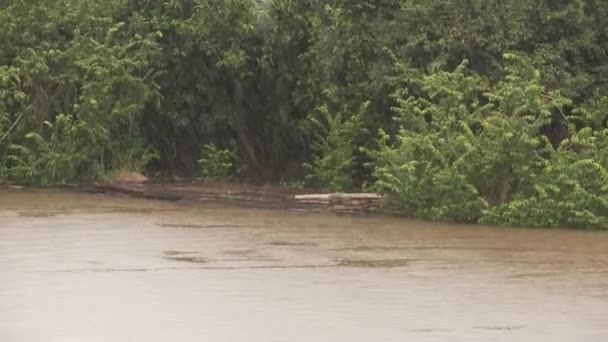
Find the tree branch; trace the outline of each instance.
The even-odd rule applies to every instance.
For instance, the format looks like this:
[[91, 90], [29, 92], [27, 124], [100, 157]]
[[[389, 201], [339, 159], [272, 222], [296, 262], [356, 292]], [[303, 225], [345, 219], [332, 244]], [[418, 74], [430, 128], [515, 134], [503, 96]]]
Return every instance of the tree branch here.
[[16, 127], [23, 117], [24, 115], [22, 112], [19, 116], [7, 131], [1, 138], [0, 136], [0, 142], [4, 141], [9, 135], [14, 128]]

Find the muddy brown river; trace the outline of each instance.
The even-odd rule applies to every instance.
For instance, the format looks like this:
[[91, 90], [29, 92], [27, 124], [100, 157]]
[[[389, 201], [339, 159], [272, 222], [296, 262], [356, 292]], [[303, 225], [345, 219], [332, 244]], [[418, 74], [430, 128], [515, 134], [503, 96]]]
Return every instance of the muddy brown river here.
[[608, 341], [608, 234], [562, 230], [530, 230], [426, 223], [402, 219], [378, 217], [343, 217], [326, 214], [217, 207], [48, 191], [0, 191], [0, 342], [102, 342], [211, 341], [215, 342], [462, 341], [550, 341], [595, 342]]

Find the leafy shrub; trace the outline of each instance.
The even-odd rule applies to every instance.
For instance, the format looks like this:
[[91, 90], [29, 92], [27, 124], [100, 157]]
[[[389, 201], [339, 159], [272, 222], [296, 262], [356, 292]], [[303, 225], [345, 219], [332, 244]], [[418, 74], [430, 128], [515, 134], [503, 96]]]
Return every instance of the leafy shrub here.
[[92, 178], [96, 176], [97, 165], [91, 163], [88, 153], [91, 146], [86, 143], [88, 132], [85, 123], [75, 121], [71, 116], [60, 114], [53, 123], [46, 121], [44, 123], [49, 133], [47, 138], [38, 133], [31, 132], [26, 135], [28, 145], [20, 145], [14, 144], [9, 147], [11, 153], [9, 157], [11, 164], [10, 175], [13, 180], [21, 182], [28, 182], [41, 185], [47, 185], [53, 183], [64, 183], [68, 180], [83, 178]]
[[497, 208], [484, 219], [485, 222], [546, 227], [568, 226], [586, 228], [608, 229], [608, 158], [608, 130], [594, 131], [590, 128], [585, 128], [575, 133], [569, 140], [562, 143], [543, 169], [531, 176], [531, 187], [522, 188], [514, 196], [513, 201], [502, 207]]
[[208, 144], [203, 147], [203, 155], [198, 164], [201, 166], [201, 174], [204, 180], [224, 180], [230, 178], [234, 172], [234, 164], [233, 166], [234, 155], [229, 149], [222, 149], [213, 144]]
[[315, 114], [309, 118], [315, 133], [313, 148], [315, 154], [311, 162], [303, 164], [310, 172], [307, 177], [308, 181], [321, 185], [331, 191], [342, 191], [354, 188], [353, 176], [358, 149], [357, 139], [364, 130], [362, 118], [367, 109], [368, 104], [364, 104], [357, 113], [349, 115], [343, 112], [331, 113], [327, 106], [320, 107]]
[[382, 133], [380, 140], [381, 144], [380, 150], [375, 154], [375, 169], [374, 174], [377, 179], [374, 188], [381, 193], [388, 195], [388, 205], [393, 209], [418, 217], [441, 220], [455, 220], [465, 222], [475, 222], [481, 215], [486, 205], [476, 189], [463, 171], [462, 160], [454, 158], [453, 151], [466, 148], [466, 141], [461, 141], [458, 147], [437, 135], [424, 136], [420, 134], [402, 130], [397, 138], [397, 142], [391, 146], [387, 135]]
[[145, 171], [146, 167], [151, 161], [159, 159], [159, 154], [153, 147], [144, 145], [143, 143], [139, 143], [135, 141], [131, 141], [127, 146], [122, 147], [120, 154], [114, 156], [116, 166], [114, 167], [114, 171], [118, 170], [121, 171], [141, 173]]
[[404, 125], [391, 145], [389, 136], [381, 131], [380, 150], [374, 154], [375, 163], [376, 190], [388, 195], [390, 206], [394, 209], [416, 216], [425, 218], [469, 222], [476, 222], [481, 216], [487, 204], [469, 174], [470, 161], [477, 152], [476, 137], [470, 127], [481, 120], [488, 108], [481, 105], [478, 95], [485, 90], [485, 85], [478, 76], [468, 75], [465, 63], [452, 73], [444, 72], [413, 80], [419, 91], [425, 93], [425, 97], [409, 95], [408, 91], [400, 90], [395, 93], [397, 120]]
[[392, 143], [390, 136], [381, 131], [379, 151], [373, 153], [375, 162], [376, 190], [387, 195], [391, 207], [409, 214], [426, 218], [467, 222], [485, 222], [540, 226], [568, 226], [608, 228], [608, 154], [606, 132], [585, 128], [578, 131], [572, 126], [575, 133], [555, 150], [541, 129], [551, 122], [553, 114], [571, 103], [557, 91], [549, 92], [543, 87], [539, 73], [515, 56], [505, 56], [510, 62], [505, 80], [492, 87], [485, 84], [477, 76], [468, 74], [465, 63], [452, 73], [440, 72], [415, 80], [420, 95], [410, 96], [403, 90], [396, 93], [398, 120], [404, 124]]

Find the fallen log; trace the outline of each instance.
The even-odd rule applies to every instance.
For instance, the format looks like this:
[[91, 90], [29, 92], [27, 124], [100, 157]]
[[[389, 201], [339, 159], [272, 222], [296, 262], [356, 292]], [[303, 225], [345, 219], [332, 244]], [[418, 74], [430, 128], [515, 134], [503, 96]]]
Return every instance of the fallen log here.
[[368, 193], [334, 193], [332, 194], [311, 194], [295, 195], [295, 200], [309, 200], [313, 199], [320, 200], [318, 199], [325, 200], [341, 199], [350, 200], [362, 199], [377, 200], [382, 200], [384, 197], [378, 194]]
[[325, 207], [333, 211], [354, 213], [361, 212], [370, 212], [377, 209], [381, 205], [384, 198], [383, 196], [377, 194], [363, 193], [338, 193], [334, 194], [315, 194], [295, 195], [294, 197], [295, 201], [304, 205], [312, 205]]

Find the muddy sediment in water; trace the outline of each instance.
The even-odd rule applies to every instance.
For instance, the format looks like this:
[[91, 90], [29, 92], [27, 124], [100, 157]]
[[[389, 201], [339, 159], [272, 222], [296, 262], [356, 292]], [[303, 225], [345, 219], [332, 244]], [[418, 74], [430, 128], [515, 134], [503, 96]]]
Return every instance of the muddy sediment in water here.
[[129, 341], [332, 341], [523, 341], [592, 342], [608, 340], [608, 233], [564, 230], [531, 230], [443, 224], [376, 216], [338, 216], [324, 213], [245, 208], [223, 205], [138, 199], [113, 195], [58, 191], [15, 191], [0, 191], [0, 341], [12, 342]]

